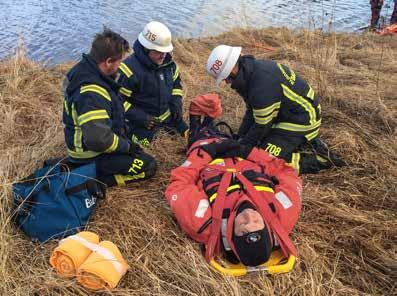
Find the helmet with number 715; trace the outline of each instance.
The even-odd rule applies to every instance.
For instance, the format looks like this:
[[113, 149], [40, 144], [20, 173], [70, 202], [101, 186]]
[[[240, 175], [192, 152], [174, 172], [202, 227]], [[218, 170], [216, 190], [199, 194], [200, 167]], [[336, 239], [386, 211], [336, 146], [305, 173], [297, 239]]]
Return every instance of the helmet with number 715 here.
[[144, 29], [138, 36], [138, 40], [142, 46], [150, 50], [154, 50], [165, 53], [171, 52], [173, 50], [173, 46], [171, 42], [171, 33], [167, 26], [161, 23], [156, 21], [152, 21], [145, 25]]
[[219, 45], [213, 49], [208, 59], [207, 64], [207, 71], [210, 75], [216, 79], [217, 84], [218, 84], [229, 76], [233, 68], [236, 64], [239, 58], [242, 48], [240, 47], [235, 47], [224, 45]]

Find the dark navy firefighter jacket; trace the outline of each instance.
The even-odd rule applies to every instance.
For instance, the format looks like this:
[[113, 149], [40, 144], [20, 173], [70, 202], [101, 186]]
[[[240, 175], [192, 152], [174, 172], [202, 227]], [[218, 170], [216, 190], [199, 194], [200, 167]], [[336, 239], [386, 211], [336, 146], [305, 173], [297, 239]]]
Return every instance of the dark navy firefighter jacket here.
[[167, 54], [165, 59], [162, 65], [157, 65], [151, 61], [143, 46], [136, 40], [133, 47], [134, 53], [130, 56], [120, 65], [119, 70], [120, 75], [118, 81], [121, 86], [120, 92], [123, 96], [125, 100], [124, 106], [126, 113], [126, 118], [134, 125], [143, 126], [149, 115], [157, 117], [162, 122], [169, 122], [172, 113], [177, 112], [182, 113], [182, 99], [183, 93], [179, 71], [179, 68], [173, 60], [171, 55]]
[[125, 120], [122, 99], [118, 93], [120, 87], [115, 81], [101, 73], [101, 72], [95, 61], [88, 55], [83, 54], [81, 61], [72, 68], [67, 74], [64, 83], [65, 98], [63, 116], [65, 139], [68, 150], [69, 156], [73, 159], [85, 160], [94, 158], [104, 153], [128, 153], [130, 145], [125, 135]]
[[239, 71], [236, 78], [232, 82], [231, 87], [234, 89], [243, 97], [246, 104], [246, 112], [239, 130], [239, 135], [243, 137], [242, 142], [244, 144], [256, 145], [265, 139], [271, 133], [275, 132], [291, 136], [304, 136], [308, 142], [318, 136], [321, 123], [321, 109], [319, 101], [310, 85], [300, 76], [287, 66], [270, 60], [257, 60], [252, 56], [247, 55], [240, 58], [239, 65]]

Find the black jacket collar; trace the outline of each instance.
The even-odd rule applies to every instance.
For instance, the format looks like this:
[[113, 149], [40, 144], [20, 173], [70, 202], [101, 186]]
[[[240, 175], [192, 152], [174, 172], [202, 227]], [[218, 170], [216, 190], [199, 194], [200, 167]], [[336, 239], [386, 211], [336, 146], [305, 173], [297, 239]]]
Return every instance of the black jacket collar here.
[[103, 87], [108, 90], [115, 90], [117, 93], [120, 87], [112, 78], [107, 76], [101, 72], [97, 64], [93, 58], [87, 54], [83, 54], [81, 61], [72, 68], [67, 74], [68, 84], [66, 90], [66, 94], [70, 95], [77, 89], [82, 85], [87, 84], [95, 84]]
[[167, 53], [166, 57], [162, 65], [158, 65], [153, 62], [152, 61], [149, 57], [147, 52], [146, 52], [144, 47], [142, 46], [138, 40], [136, 40], [133, 46], [134, 54], [140, 63], [144, 65], [147, 68], [151, 70], [155, 70], [159, 68], [167, 66], [172, 63], [173, 63], [172, 57], [170, 53]]
[[256, 60], [253, 56], [249, 55], [245, 55], [240, 58], [239, 63], [239, 70], [235, 79], [232, 81], [231, 88], [235, 90], [242, 96], [245, 98], [247, 97], [248, 87], [248, 85], [254, 71], [254, 65]]

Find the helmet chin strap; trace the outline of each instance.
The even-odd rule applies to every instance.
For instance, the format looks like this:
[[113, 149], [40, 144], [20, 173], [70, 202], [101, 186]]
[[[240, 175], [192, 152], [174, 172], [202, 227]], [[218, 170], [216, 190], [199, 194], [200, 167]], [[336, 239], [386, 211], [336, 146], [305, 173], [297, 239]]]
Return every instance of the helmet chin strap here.
[[219, 253], [219, 236], [221, 228], [222, 219], [221, 219], [224, 207], [227, 190], [228, 187], [232, 178], [232, 173], [228, 172], [225, 172], [221, 180], [217, 194], [218, 194], [217, 198], [214, 204], [212, 217], [213, 219], [211, 227], [211, 233], [207, 243], [205, 257], [208, 263], [210, 262], [214, 255]]

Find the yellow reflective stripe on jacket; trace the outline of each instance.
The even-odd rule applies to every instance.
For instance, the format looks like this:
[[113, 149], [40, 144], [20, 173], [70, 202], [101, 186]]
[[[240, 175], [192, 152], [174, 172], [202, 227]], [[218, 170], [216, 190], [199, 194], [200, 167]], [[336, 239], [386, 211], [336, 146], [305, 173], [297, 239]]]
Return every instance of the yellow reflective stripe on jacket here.
[[115, 151], [117, 149], [119, 141], [119, 137], [115, 134], [114, 135], [113, 142], [110, 147], [106, 150], [104, 151], [107, 153], [109, 153]]
[[311, 99], [313, 102], [314, 98], [314, 91], [310, 85], [309, 86], [309, 90], [307, 94], [307, 97]]
[[131, 97], [132, 93], [132, 91], [126, 88], [122, 87], [119, 89], [119, 91], [120, 93], [128, 97]]
[[183, 96], [183, 90], [179, 88], [174, 88], [172, 91], [172, 95]]
[[256, 185], [258, 186], [254, 186], [254, 187], [257, 191], [270, 192], [274, 192], [274, 190], [270, 187], [266, 186], [262, 186]]
[[79, 152], [68, 149], [68, 152], [69, 156], [70, 156], [77, 159], [83, 159], [92, 158], [97, 156], [101, 154], [101, 152], [91, 151], [81, 151]]
[[317, 137], [319, 133], [319, 129], [315, 130], [315, 131], [310, 133], [306, 135], [305, 136], [308, 141], [310, 141], [316, 137]]
[[110, 118], [106, 110], [104, 109], [100, 109], [102, 110], [96, 110], [87, 112], [79, 116], [78, 116], [77, 120], [79, 125], [81, 126], [86, 123], [93, 120], [104, 119], [108, 119]]
[[255, 115], [260, 116], [266, 116], [272, 113], [275, 109], [280, 108], [281, 104], [281, 102], [277, 102], [265, 108], [261, 109], [253, 109], [254, 117]]
[[64, 108], [67, 115], [71, 115], [70, 114], [69, 108], [65, 97], [64, 102]]
[[178, 64], [177, 66], [176, 64], [176, 69], [172, 79], [173, 79], [174, 82], [178, 77], [180, 73], [179, 68]]
[[[234, 184], [236, 185], [229, 186], [227, 189], [227, 192], [229, 192], [236, 189], [240, 189], [242, 187], [238, 184]], [[209, 202], [211, 203], [216, 199], [217, 195], [217, 193], [215, 193], [209, 198]]]
[[124, 110], [126, 113], [132, 106], [132, 104], [127, 101], [126, 100], [123, 104]]
[[277, 111], [275, 111], [266, 117], [259, 117], [254, 115], [254, 119], [257, 124], [265, 125], [272, 121], [273, 119], [273, 118], [277, 117], [278, 113], [278, 109]]
[[168, 110], [159, 116], [157, 118], [161, 121], [163, 121], [167, 119], [171, 114], [170, 110], [168, 108]]
[[289, 87], [283, 84], [281, 84], [285, 96], [292, 101], [296, 102], [297, 103], [301, 106], [308, 112], [310, 119], [310, 124], [312, 124], [312, 125], [316, 123], [316, 112], [313, 106], [305, 99], [301, 96], [292, 91]]
[[119, 67], [120, 70], [124, 73], [127, 78], [129, 78], [133, 75], [133, 71], [124, 63], [122, 62]]
[[81, 87], [80, 89], [80, 93], [93, 92], [98, 94], [105, 98], [106, 100], [111, 101], [111, 98], [107, 90], [104, 88], [95, 84], [89, 84], [91, 85], [86, 85]]
[[294, 85], [296, 80], [296, 75], [294, 71], [292, 69], [288, 68], [291, 73], [291, 75], [288, 75], [285, 70], [282, 64], [278, 63], [277, 64], [277, 65], [283, 75], [286, 79], [287, 80], [292, 84], [290, 85]]
[[264, 125], [267, 124], [272, 121], [273, 118], [277, 117], [278, 113], [278, 109], [280, 108], [282, 102], [278, 102], [273, 104], [272, 105], [262, 109], [253, 109], [253, 116], [256, 123]]
[[284, 129], [284, 130], [300, 132], [307, 132], [312, 130], [316, 128], [319, 128], [321, 124], [321, 119], [314, 124], [312, 125], [303, 125], [285, 122], [280, 122], [273, 125], [273, 128]]
[[72, 117], [74, 125], [74, 145], [76, 152], [81, 152], [83, 151], [82, 146], [82, 131], [78, 123], [78, 118], [77, 113], [75, 109], [74, 104], [72, 104]]

